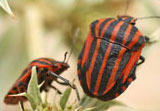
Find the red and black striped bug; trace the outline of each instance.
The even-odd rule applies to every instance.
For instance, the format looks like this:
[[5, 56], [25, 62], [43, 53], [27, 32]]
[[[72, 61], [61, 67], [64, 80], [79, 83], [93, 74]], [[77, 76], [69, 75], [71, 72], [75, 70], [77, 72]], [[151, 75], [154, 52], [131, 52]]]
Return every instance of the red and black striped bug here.
[[[137, 66], [143, 63], [145, 59], [142, 55], [141, 57], [141, 52], [149, 38], [145, 36], [142, 35], [142, 34], [135, 25], [135, 23], [137, 19], [130, 16], [118, 16], [118, 19], [110, 18], [106, 18], [97, 20], [91, 23], [90, 28], [90, 30], [85, 42], [83, 49], [82, 49], [78, 59], [78, 75], [80, 82], [81, 85], [85, 93], [90, 96], [93, 97], [97, 98], [104, 101], [110, 100], [115, 98], [124, 92], [130, 84], [136, 78], [135, 74]], [[150, 18], [158, 18], [160, 17], [154, 16], [148, 17]], [[143, 18], [138, 18], [141, 19]]]
[[[27, 91], [27, 87], [30, 79], [31, 77], [31, 70], [33, 66], [36, 66], [36, 68], [38, 76], [38, 84], [43, 83], [41, 82], [45, 81], [41, 88], [40, 87], [40, 91], [48, 91], [49, 86], [50, 87], [58, 91], [58, 93], [62, 93], [55, 87], [50, 84], [54, 81], [52, 80], [56, 81], [61, 84], [66, 85], [70, 85], [73, 89], [74, 87], [69, 82], [69, 81], [64, 78], [58, 75], [62, 74], [61, 73], [69, 68], [69, 66], [65, 60], [65, 58], [63, 62], [57, 61], [53, 59], [49, 58], [40, 58], [32, 61], [28, 66], [22, 73], [18, 80], [17, 80], [13, 86], [9, 91], [7, 95], [5, 97], [4, 102], [7, 104], [16, 104], [20, 101], [22, 102], [26, 100], [26, 98], [24, 97], [20, 97], [8, 96], [11, 95], [20, 93], [25, 92]], [[64, 82], [63, 84], [56, 79], [59, 78], [63, 80]], [[65, 53], [65, 57], [66, 59], [66, 54], [68, 53]]]

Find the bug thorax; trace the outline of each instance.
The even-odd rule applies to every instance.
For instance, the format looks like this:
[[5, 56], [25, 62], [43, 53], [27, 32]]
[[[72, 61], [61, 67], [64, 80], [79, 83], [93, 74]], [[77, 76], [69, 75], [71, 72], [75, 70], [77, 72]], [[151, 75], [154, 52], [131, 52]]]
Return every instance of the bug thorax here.
[[55, 69], [56, 70], [57, 68], [57, 71], [61, 72], [60, 73], [68, 69], [69, 67], [69, 65], [67, 63], [63, 62], [56, 62], [58, 61], [52, 63], [53, 65], [53, 69]]
[[120, 16], [117, 16], [117, 17], [119, 21], [123, 21], [132, 25], [135, 25], [136, 19], [130, 16], [124, 15]]

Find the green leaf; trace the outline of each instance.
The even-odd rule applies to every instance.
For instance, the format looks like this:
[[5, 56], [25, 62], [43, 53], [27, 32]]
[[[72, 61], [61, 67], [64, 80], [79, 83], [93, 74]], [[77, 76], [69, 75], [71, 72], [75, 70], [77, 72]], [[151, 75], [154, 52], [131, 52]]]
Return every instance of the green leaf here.
[[33, 109], [36, 109], [36, 105], [40, 105], [42, 102], [40, 94], [40, 92], [38, 84], [37, 76], [36, 67], [34, 67], [36, 66], [32, 67], [32, 71], [31, 78], [29, 82], [27, 93], [27, 96], [26, 96], [30, 102], [31, 105]]
[[34, 96], [32, 96], [28, 94], [26, 96], [30, 103], [33, 110], [35, 110], [38, 105], [36, 104]]
[[60, 101], [60, 105], [62, 109], [64, 109], [68, 100], [69, 96], [70, 96], [71, 92], [72, 89], [70, 87], [66, 89]]
[[10, 15], [14, 17], [13, 12], [12, 13], [11, 9], [8, 4], [7, 0], [0, 0], [0, 6]]

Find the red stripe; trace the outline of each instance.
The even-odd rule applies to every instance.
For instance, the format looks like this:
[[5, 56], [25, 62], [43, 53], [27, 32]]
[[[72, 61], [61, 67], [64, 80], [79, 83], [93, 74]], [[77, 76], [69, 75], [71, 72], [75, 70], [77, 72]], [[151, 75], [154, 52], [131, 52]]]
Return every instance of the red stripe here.
[[128, 78], [128, 82], [130, 83], [134, 80], [132, 78]]
[[90, 31], [85, 42], [85, 47], [84, 52], [82, 58], [81, 67], [83, 67], [85, 62], [89, 59], [88, 58], [89, 53], [93, 40], [93, 35], [92, 37], [91, 31]]
[[79, 68], [78, 70], [78, 74], [81, 74], [81, 70]]
[[120, 95], [117, 93], [116, 92], [115, 97], [118, 97]]
[[123, 86], [121, 88], [123, 92], [127, 89], [125, 88], [127, 87]]

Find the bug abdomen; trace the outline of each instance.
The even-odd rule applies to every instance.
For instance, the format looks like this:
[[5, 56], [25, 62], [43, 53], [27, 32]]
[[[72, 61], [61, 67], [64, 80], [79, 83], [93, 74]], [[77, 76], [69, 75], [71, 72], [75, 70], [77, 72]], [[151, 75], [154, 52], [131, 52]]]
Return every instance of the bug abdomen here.
[[18, 96], [20, 97], [16, 96], [9, 96], [11, 95], [20, 94], [18, 93], [26, 92], [27, 88], [27, 84], [26, 84], [23, 82], [18, 82], [20, 83], [16, 84], [13, 86], [5, 97], [4, 102], [8, 104], [18, 104], [19, 101], [26, 101], [27, 100], [26, 97]]

